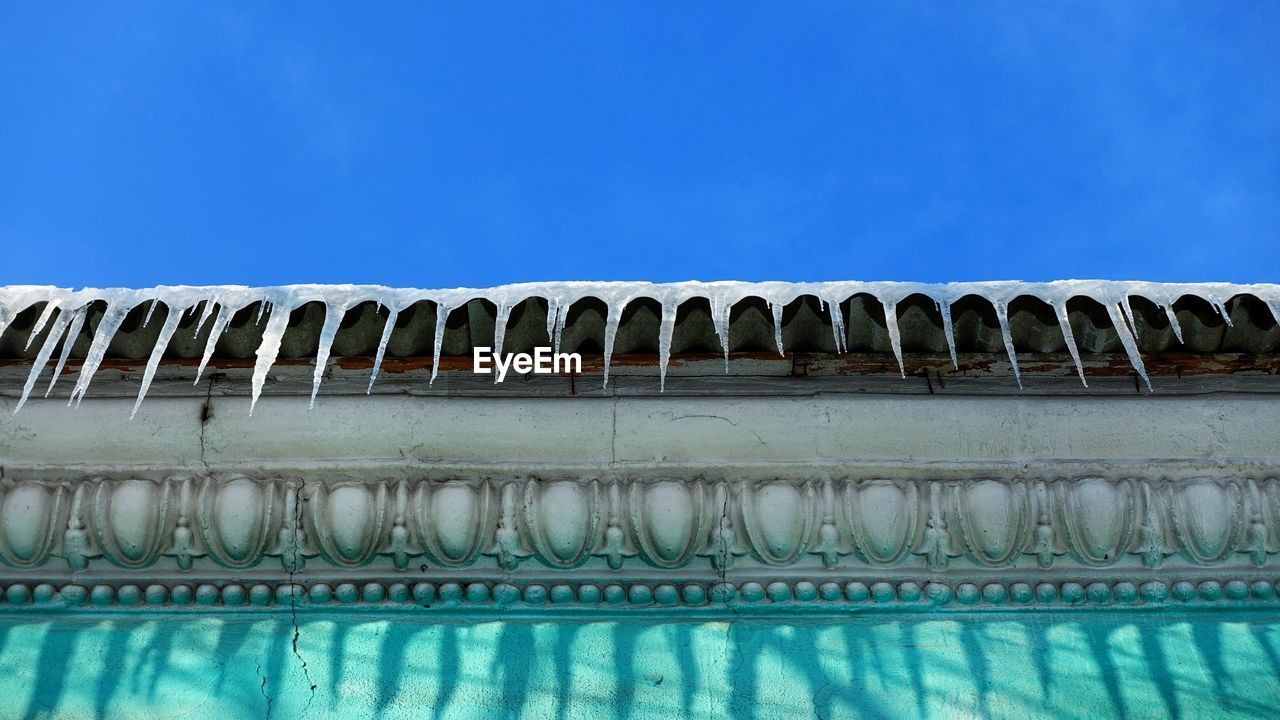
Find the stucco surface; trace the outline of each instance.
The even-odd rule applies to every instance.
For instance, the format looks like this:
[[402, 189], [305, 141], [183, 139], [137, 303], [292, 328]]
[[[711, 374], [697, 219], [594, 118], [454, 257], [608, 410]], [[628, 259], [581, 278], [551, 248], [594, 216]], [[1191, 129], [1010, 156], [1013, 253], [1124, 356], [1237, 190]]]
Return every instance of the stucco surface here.
[[873, 616], [837, 622], [772, 621], [550, 622], [525, 619], [452, 624], [362, 616], [301, 616], [297, 635], [289, 613], [272, 616], [128, 616], [60, 618], [16, 617], [0, 621], [0, 716], [79, 718], [383, 717], [388, 718], [781, 718], [1276, 717], [1280, 712], [1280, 623], [1275, 616], [1226, 612], [1192, 614], [1111, 612], [922, 617]]

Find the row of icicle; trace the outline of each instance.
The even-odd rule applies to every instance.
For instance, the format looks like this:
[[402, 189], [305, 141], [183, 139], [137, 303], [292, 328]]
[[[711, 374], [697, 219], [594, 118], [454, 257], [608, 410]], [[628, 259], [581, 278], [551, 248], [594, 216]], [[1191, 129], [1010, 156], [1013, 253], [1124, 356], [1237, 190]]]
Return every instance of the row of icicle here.
[[682, 302], [701, 297], [709, 302], [715, 330], [724, 350], [727, 370], [729, 317], [732, 306], [749, 297], [763, 298], [771, 309], [778, 352], [784, 353], [781, 329], [782, 308], [804, 294], [816, 297], [830, 310], [836, 352], [847, 351], [841, 302], [857, 294], [870, 294], [883, 305], [888, 336], [901, 373], [905, 378], [896, 307], [904, 299], [917, 293], [932, 299], [940, 312], [952, 362], [957, 365], [950, 306], [964, 295], [982, 296], [993, 305], [1018, 387], [1022, 384], [1008, 321], [1008, 304], [1021, 295], [1039, 298], [1053, 308], [1081, 381], [1087, 385], [1067, 314], [1067, 300], [1080, 296], [1092, 298], [1105, 308], [1131, 363], [1150, 391], [1151, 385], [1137, 347], [1131, 297], [1144, 297], [1163, 308], [1179, 341], [1183, 338], [1172, 304], [1182, 296], [1196, 296], [1212, 304], [1230, 325], [1225, 302], [1235, 295], [1250, 294], [1264, 301], [1280, 323], [1280, 284], [1178, 283], [1072, 280], [1044, 283], [1008, 281], [940, 284], [885, 282], [690, 282], [663, 284], [628, 282], [575, 282], [514, 284], [485, 289], [426, 290], [346, 285], [296, 285], [262, 288], [239, 286], [162, 286], [150, 289], [87, 289], [76, 291], [46, 286], [0, 286], [0, 335], [18, 312], [39, 303], [45, 303], [28, 339], [28, 344], [52, 321], [14, 411], [21, 410], [60, 342], [62, 347], [45, 394], [47, 398], [67, 362], [73, 341], [81, 331], [91, 304], [100, 300], [106, 304], [68, 403], [79, 405], [119, 326], [134, 307], [149, 302], [145, 325], [160, 302], [169, 310], [145, 369], [131, 417], [136, 414], [172, 337], [185, 314], [200, 310], [195, 334], [213, 322], [195, 378], [198, 383], [219, 339], [236, 312], [260, 301], [259, 318], [270, 307], [252, 375], [251, 415], [275, 360], [292, 310], [314, 301], [326, 306], [311, 390], [312, 407], [325, 371], [331, 346], [345, 312], [363, 302], [375, 302], [389, 311], [368, 383], [371, 391], [399, 312], [424, 299], [437, 305], [431, 380], [436, 379], [445, 325], [449, 313], [474, 299], [488, 300], [497, 307], [493, 354], [500, 354], [510, 311], [528, 298], [544, 298], [548, 305], [547, 330], [557, 352], [568, 308], [583, 298], [596, 298], [607, 304], [604, 356], [604, 383], [606, 388], [614, 340], [625, 306], [638, 298], [652, 298], [662, 306], [659, 342], [660, 385], [664, 387], [677, 309]]

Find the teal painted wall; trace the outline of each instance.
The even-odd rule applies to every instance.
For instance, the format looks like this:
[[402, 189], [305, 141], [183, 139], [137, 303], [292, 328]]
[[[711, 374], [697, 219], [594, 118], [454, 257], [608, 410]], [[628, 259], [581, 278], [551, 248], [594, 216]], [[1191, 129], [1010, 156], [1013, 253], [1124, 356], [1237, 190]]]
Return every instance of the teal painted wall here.
[[265, 717], [484, 718], [751, 718], [1184, 717], [1280, 717], [1280, 619], [1275, 614], [1095, 612], [1076, 614], [869, 616], [837, 621], [542, 622], [532, 621], [443, 623], [404, 618], [301, 615], [295, 655], [293, 626], [288, 615], [169, 616], [15, 617], [0, 619], [0, 712], [4, 717], [215, 718]]

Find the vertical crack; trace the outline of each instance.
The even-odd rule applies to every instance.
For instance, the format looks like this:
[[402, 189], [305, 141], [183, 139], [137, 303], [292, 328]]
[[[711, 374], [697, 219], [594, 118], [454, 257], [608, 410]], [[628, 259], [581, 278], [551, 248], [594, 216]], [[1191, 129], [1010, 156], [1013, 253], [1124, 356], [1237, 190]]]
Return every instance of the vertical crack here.
[[273, 710], [273, 698], [268, 694], [267, 689], [268, 677], [262, 673], [261, 663], [257, 663], [255, 671], [261, 680], [259, 689], [267, 704], [267, 708], [265, 717], [269, 720]]
[[210, 469], [206, 456], [206, 442], [205, 433], [208, 421], [213, 417], [211, 401], [212, 390], [216, 374], [211, 373], [208, 380], [206, 391], [206, 397], [201, 408], [199, 435], [198, 439], [200, 448], [199, 455], [199, 460], [204, 467], [207, 473]]
[[298, 648], [298, 643], [300, 636], [300, 628], [297, 618], [299, 587], [295, 582], [296, 569], [298, 565], [301, 541], [300, 537], [303, 520], [302, 504], [303, 500], [300, 487], [295, 505], [295, 516], [294, 539], [290, 548], [292, 555], [288, 570], [288, 575], [291, 623], [293, 628], [293, 634], [291, 642], [292, 653], [300, 664], [306, 682], [309, 686], [309, 696], [307, 702], [301, 710], [300, 715], [304, 715], [314, 700], [317, 685], [312, 678], [308, 668], [308, 664], [300, 654]]

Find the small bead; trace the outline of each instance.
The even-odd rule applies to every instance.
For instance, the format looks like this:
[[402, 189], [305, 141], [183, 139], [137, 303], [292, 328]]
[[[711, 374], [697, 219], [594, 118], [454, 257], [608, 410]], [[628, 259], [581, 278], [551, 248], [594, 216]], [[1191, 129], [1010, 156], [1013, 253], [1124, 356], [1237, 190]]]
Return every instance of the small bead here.
[[385, 589], [383, 585], [379, 583], [366, 583], [362, 589], [362, 597], [365, 602], [370, 603], [381, 603], [385, 598]]
[[682, 596], [685, 603], [691, 605], [702, 605], [706, 600], [706, 591], [700, 584], [687, 584], [682, 589]]
[[64, 604], [71, 606], [77, 606], [83, 603], [88, 596], [89, 592], [83, 585], [71, 584], [62, 587], [59, 592], [59, 596]]
[[1272, 585], [1266, 581], [1260, 580], [1250, 584], [1250, 595], [1256, 599], [1275, 599], [1275, 593]]
[[1169, 593], [1169, 589], [1163, 582], [1157, 581], [1149, 581], [1142, 584], [1139, 588], [1139, 595], [1145, 602], [1156, 603], [1164, 602], [1168, 597]]
[[46, 603], [51, 601], [56, 595], [56, 589], [51, 583], [42, 583], [35, 586], [33, 590], [33, 598], [36, 603]]
[[492, 593], [494, 600], [500, 604], [505, 605], [519, 601], [520, 597], [520, 591], [518, 587], [509, 583], [499, 583], [494, 586]]
[[1086, 596], [1091, 603], [1096, 604], [1105, 604], [1110, 602], [1111, 598], [1111, 589], [1105, 582], [1092, 582], [1085, 588]]
[[523, 591], [523, 599], [526, 604], [540, 605], [544, 603], [548, 600], [548, 591], [544, 586], [537, 584], [533, 584], [525, 587]]
[[6, 600], [10, 604], [17, 605], [26, 604], [30, 598], [30, 588], [24, 584], [19, 583], [10, 586], [5, 593]]
[[415, 603], [419, 605], [428, 606], [436, 600], [436, 588], [432, 583], [420, 582], [413, 585], [413, 599]]
[[570, 604], [575, 600], [572, 586], [564, 584], [559, 584], [552, 587], [550, 593], [551, 601], [555, 604]]
[[642, 584], [633, 584], [628, 590], [628, 598], [631, 603], [635, 605], [647, 605], [653, 602], [653, 591], [649, 586]]
[[674, 585], [666, 584], [658, 585], [654, 590], [654, 598], [658, 604], [666, 606], [675, 605], [679, 600], [679, 593], [677, 589]]
[[861, 602], [866, 600], [869, 596], [869, 590], [865, 584], [857, 581], [846, 583], [844, 590], [846, 598], [853, 602]]
[[194, 592], [191, 586], [186, 584], [179, 584], [170, 589], [170, 595], [171, 602], [177, 605], [183, 605], [190, 604], [193, 600], [194, 596]]
[[490, 590], [486, 584], [477, 582], [468, 584], [465, 591], [466, 601], [470, 604], [481, 604], [489, 601], [490, 597]]
[[578, 598], [580, 603], [592, 605], [600, 603], [602, 596], [602, 591], [597, 585], [591, 584], [582, 585], [578, 590]]
[[871, 585], [870, 590], [870, 597], [877, 603], [892, 603], [895, 599], [895, 594], [893, 585], [886, 582], [876, 582]]
[[[201, 584], [196, 589], [196, 603], [203, 605], [212, 605], [216, 603], [220, 596], [220, 591], [218, 587], [211, 584]], [[283, 589], [289, 586], [282, 586]]]
[[359, 598], [359, 589], [352, 583], [342, 583], [335, 588], [334, 595], [338, 602], [345, 604], [350, 604], [356, 602]]
[[840, 600], [843, 594], [839, 584], [832, 582], [827, 582], [819, 586], [819, 594], [822, 599], [830, 602]]
[[107, 585], [95, 585], [90, 592], [90, 599], [91, 603], [97, 606], [105, 606], [109, 605], [114, 601], [115, 595], [114, 589]]
[[[305, 596], [305, 588], [298, 584], [294, 583], [286, 583], [276, 587], [275, 596], [277, 604], [284, 606], [292, 607], [298, 604]], [[200, 589], [197, 589], [197, 600], [199, 600], [198, 594]]]
[[619, 604], [625, 601], [627, 595], [626, 591], [622, 586], [615, 584], [610, 584], [604, 588], [604, 596], [606, 601], [611, 604]]
[[900, 600], [904, 602], [916, 602], [920, 600], [922, 595], [922, 591], [919, 585], [913, 582], [903, 582], [898, 586], [897, 593]]
[[720, 603], [726, 603], [732, 600], [737, 594], [736, 589], [731, 583], [721, 582], [712, 586], [710, 592], [710, 597], [713, 602]]
[[1196, 587], [1190, 581], [1177, 581], [1171, 587], [1171, 593], [1173, 597], [1180, 601], [1190, 601], [1196, 597]]
[[817, 588], [812, 582], [806, 581], [800, 581], [795, 584], [793, 591], [795, 598], [800, 601], [809, 602], [817, 599]]
[[[221, 589], [221, 597], [223, 604], [229, 606], [239, 606], [246, 600], [247, 594], [245, 590], [242, 586], [235, 584], [230, 584]], [[123, 597], [123, 592], [126, 588], [121, 588], [121, 597]]]
[[1078, 603], [1084, 600], [1086, 596], [1085, 589], [1081, 584], [1074, 582], [1067, 582], [1062, 584], [1060, 591], [1060, 595], [1063, 600], [1069, 603]]
[[1118, 601], [1126, 603], [1131, 603], [1137, 600], [1138, 594], [1137, 588], [1132, 582], [1122, 581], [1115, 584], [1112, 590], [1115, 597]]
[[748, 602], [758, 602], [764, 598], [765, 594], [764, 588], [760, 583], [752, 581], [752, 582], [743, 583], [740, 588], [740, 593], [743, 599]]
[[161, 605], [168, 601], [169, 597], [169, 589], [165, 586], [161, 584], [152, 584], [147, 586], [144, 592], [144, 596], [148, 605]]
[[446, 603], [455, 603], [460, 602], [463, 596], [463, 587], [458, 583], [444, 583], [439, 588], [439, 596], [441, 600]]
[[1207, 601], [1216, 601], [1222, 599], [1222, 587], [1218, 582], [1210, 580], [1199, 583], [1198, 592], [1201, 598]]
[[957, 600], [963, 604], [971, 605], [977, 602], [980, 596], [980, 592], [978, 587], [971, 583], [963, 583], [958, 585], [955, 591], [955, 596]]
[[388, 587], [388, 598], [394, 602], [399, 603], [404, 603], [409, 599], [410, 593], [408, 585], [404, 583], [394, 583]]
[[1234, 600], [1245, 600], [1249, 595], [1249, 588], [1247, 584], [1240, 580], [1233, 580], [1226, 583], [1224, 587], [1224, 592], [1227, 598]]
[[791, 589], [785, 582], [775, 581], [767, 585], [765, 589], [766, 596], [773, 602], [785, 602], [791, 600]]
[[251, 603], [256, 606], [265, 606], [270, 604], [273, 594], [272, 590], [268, 585], [259, 583], [252, 586], [249, 591], [249, 598]]
[[931, 582], [926, 584], [925, 589], [925, 596], [929, 602], [935, 605], [943, 605], [951, 601], [953, 596], [951, 588], [947, 585], [942, 583]]
[[1029, 604], [1034, 598], [1034, 593], [1030, 584], [1023, 582], [1015, 582], [1009, 586], [1009, 595], [1013, 602], [1020, 604]]
[[1003, 585], [996, 583], [988, 583], [982, 587], [982, 595], [984, 600], [991, 604], [1003, 604], [1007, 596], [1007, 592]]
[[1044, 582], [1036, 585], [1035, 590], [1036, 600], [1041, 603], [1052, 603], [1058, 600], [1059, 594], [1059, 590], [1057, 586], [1051, 583]]

